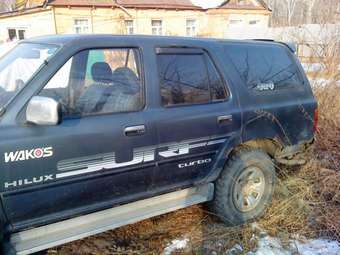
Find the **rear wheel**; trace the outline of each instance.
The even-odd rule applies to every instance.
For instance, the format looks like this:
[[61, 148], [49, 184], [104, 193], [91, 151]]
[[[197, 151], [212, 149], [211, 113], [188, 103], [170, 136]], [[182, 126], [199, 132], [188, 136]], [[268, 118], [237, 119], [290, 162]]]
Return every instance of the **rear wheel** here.
[[232, 157], [227, 163], [215, 185], [215, 195], [212, 204], [213, 209], [224, 222], [230, 225], [239, 225], [253, 220], [258, 217], [262, 216], [267, 206], [271, 201], [276, 178], [274, 165], [270, 157], [263, 151], [256, 149], [250, 150], [242, 150], [234, 154]]

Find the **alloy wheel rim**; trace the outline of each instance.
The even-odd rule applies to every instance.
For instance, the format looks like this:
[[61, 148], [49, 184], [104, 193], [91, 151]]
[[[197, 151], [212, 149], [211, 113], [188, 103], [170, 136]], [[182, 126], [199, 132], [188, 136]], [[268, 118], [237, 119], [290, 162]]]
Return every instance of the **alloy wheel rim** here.
[[242, 212], [248, 212], [252, 210], [257, 207], [260, 201], [263, 196], [265, 187], [265, 180], [264, 175], [260, 168], [252, 166], [244, 169], [240, 176], [235, 180], [233, 193], [233, 197], [234, 203], [237, 209]]

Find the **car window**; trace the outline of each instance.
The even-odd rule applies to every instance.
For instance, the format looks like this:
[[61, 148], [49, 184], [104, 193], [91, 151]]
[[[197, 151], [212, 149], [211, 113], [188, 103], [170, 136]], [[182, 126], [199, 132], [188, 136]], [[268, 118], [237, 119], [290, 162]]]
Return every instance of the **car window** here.
[[222, 81], [221, 77], [218, 72], [211, 60], [208, 56], [206, 58], [207, 62], [207, 66], [209, 81], [210, 87], [211, 99], [212, 101], [219, 100], [223, 100], [229, 97], [229, 92], [226, 88]]
[[46, 85], [40, 93], [41, 96], [45, 96], [53, 98], [62, 104], [64, 116], [82, 116], [98, 114], [137, 111], [141, 109], [143, 105], [143, 88], [140, 76], [140, 70], [139, 53], [137, 49], [95, 49], [80, 52], [67, 61]]
[[206, 54], [171, 54], [167, 53], [157, 55], [159, 72], [161, 96], [163, 106], [209, 103], [214, 100], [221, 99], [225, 99], [227, 95], [224, 85], [216, 69], [211, 61]]
[[293, 59], [289, 56], [287, 51], [283, 46], [277, 45], [268, 45], [232, 44], [225, 47], [226, 54], [230, 57], [232, 62], [235, 66], [246, 85], [249, 89], [262, 90], [272, 90], [289, 88], [298, 86], [303, 83], [300, 73]]
[[37, 73], [46, 63], [49, 60], [55, 55], [58, 49], [57, 46], [34, 43], [20, 43], [16, 46], [6, 45], [11, 49], [7, 49], [8, 53], [1, 57], [0, 58], [0, 108], [6, 107], [9, 102], [13, 100], [16, 96]]

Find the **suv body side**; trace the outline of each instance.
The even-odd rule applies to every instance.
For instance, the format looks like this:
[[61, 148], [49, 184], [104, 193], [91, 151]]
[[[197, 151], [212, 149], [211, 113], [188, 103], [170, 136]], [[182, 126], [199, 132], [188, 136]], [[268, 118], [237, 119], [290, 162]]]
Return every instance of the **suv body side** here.
[[[255, 93], [248, 89], [237, 68], [228, 54], [228, 47], [233, 44], [247, 45], [243, 42], [221, 42], [217, 40], [199, 40], [179, 38], [118, 37], [108, 36], [92, 36], [72, 39], [43, 38], [31, 41], [58, 44], [62, 47], [51, 62], [44, 66], [12, 102], [1, 120], [0, 147], [0, 156], [7, 152], [42, 147], [54, 147], [54, 156], [43, 160], [22, 161], [11, 164], [0, 163], [3, 170], [0, 177], [3, 182], [23, 180], [58, 174], [57, 167], [59, 161], [119, 151], [119, 162], [131, 161], [134, 148], [145, 148], [154, 153], [154, 160], [116, 170], [101, 171], [58, 180], [54, 179], [45, 183], [10, 188], [8, 191], [1, 187], [1, 194], [7, 230], [9, 233], [66, 219], [179, 189], [215, 181], [228, 158], [229, 153], [240, 144], [255, 139], [278, 139], [283, 147], [305, 142], [313, 137], [313, 115], [316, 104], [305, 76], [291, 53], [292, 63], [298, 67], [304, 82], [300, 89], [287, 91], [282, 94], [274, 91]], [[145, 101], [145, 107], [138, 112], [102, 115], [64, 121], [60, 125], [49, 127], [25, 125], [25, 108], [29, 100], [41, 90], [67, 60], [82, 50], [131, 47], [138, 49], [141, 55]], [[163, 107], [160, 94], [159, 56], [157, 52], [159, 48], [184, 51], [200, 50], [211, 60], [229, 94], [226, 100], [208, 103], [169, 107]], [[124, 135], [124, 128], [138, 125], [146, 125], [146, 133], [141, 136], [128, 137]], [[199, 160], [208, 160], [203, 164], [198, 164]], [[286, 47], [273, 43], [273, 47]], [[174, 157], [166, 158], [169, 153]], [[180, 154], [181, 150], [188, 152]]]
[[[33, 227], [39, 226], [148, 197], [205, 182], [218, 160], [217, 156], [224, 143], [240, 129], [240, 113], [237, 107], [237, 101], [229, 87], [231, 97], [219, 102], [170, 108], [166, 108], [161, 105], [159, 93], [159, 72], [152, 72], [157, 66], [156, 47], [173, 47], [172, 42], [154, 43], [150, 40], [140, 41], [135, 38], [120, 41], [110, 37], [106, 40], [94, 39], [82, 41], [74, 41], [64, 44], [51, 62], [44, 66], [34, 78], [20, 93], [8, 108], [2, 120], [2, 139], [1, 154], [37, 148], [53, 148], [53, 156], [39, 159], [2, 163], [4, 170], [0, 179], [7, 183], [7, 188], [2, 187], [2, 200], [7, 221], [7, 232], [14, 232]], [[141, 54], [145, 91], [145, 107], [138, 112], [93, 116], [63, 120], [58, 126], [36, 126], [25, 123], [25, 113], [26, 105], [33, 95], [37, 95], [46, 84], [69, 59], [79, 52], [89, 49], [124, 48], [128, 47], [138, 48]], [[131, 161], [133, 149], [146, 148], [155, 154], [154, 161], [144, 163], [116, 170], [111, 170], [66, 177], [58, 179], [57, 176], [61, 174], [57, 169], [58, 163], [70, 158], [81, 159], [85, 157], [113, 152], [117, 152], [120, 163]], [[214, 57], [221, 49], [218, 45], [196, 41], [177, 40], [176, 47], [183, 48], [197, 48], [206, 51], [221, 75], [221, 79], [226, 79]], [[201, 148], [190, 148], [190, 153], [173, 157], [168, 162], [160, 153], [168, 151], [174, 152], [171, 146], [175, 144], [196, 145], [204, 143]], [[145, 125], [147, 131], [143, 136], [125, 137], [124, 127]], [[177, 165], [209, 158], [209, 163], [181, 168]], [[234, 121], [218, 124], [218, 116], [231, 115]], [[34, 184], [40, 178], [46, 179], [46, 181]], [[211, 145], [208, 154], [205, 150], [208, 144]]]

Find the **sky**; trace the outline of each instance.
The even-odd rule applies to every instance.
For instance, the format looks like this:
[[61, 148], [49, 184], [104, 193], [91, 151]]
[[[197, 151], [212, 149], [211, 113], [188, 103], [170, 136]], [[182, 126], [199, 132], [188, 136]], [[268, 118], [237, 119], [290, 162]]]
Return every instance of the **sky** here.
[[225, 0], [190, 0], [195, 4], [201, 6], [204, 8], [212, 7], [216, 6], [224, 1]]

